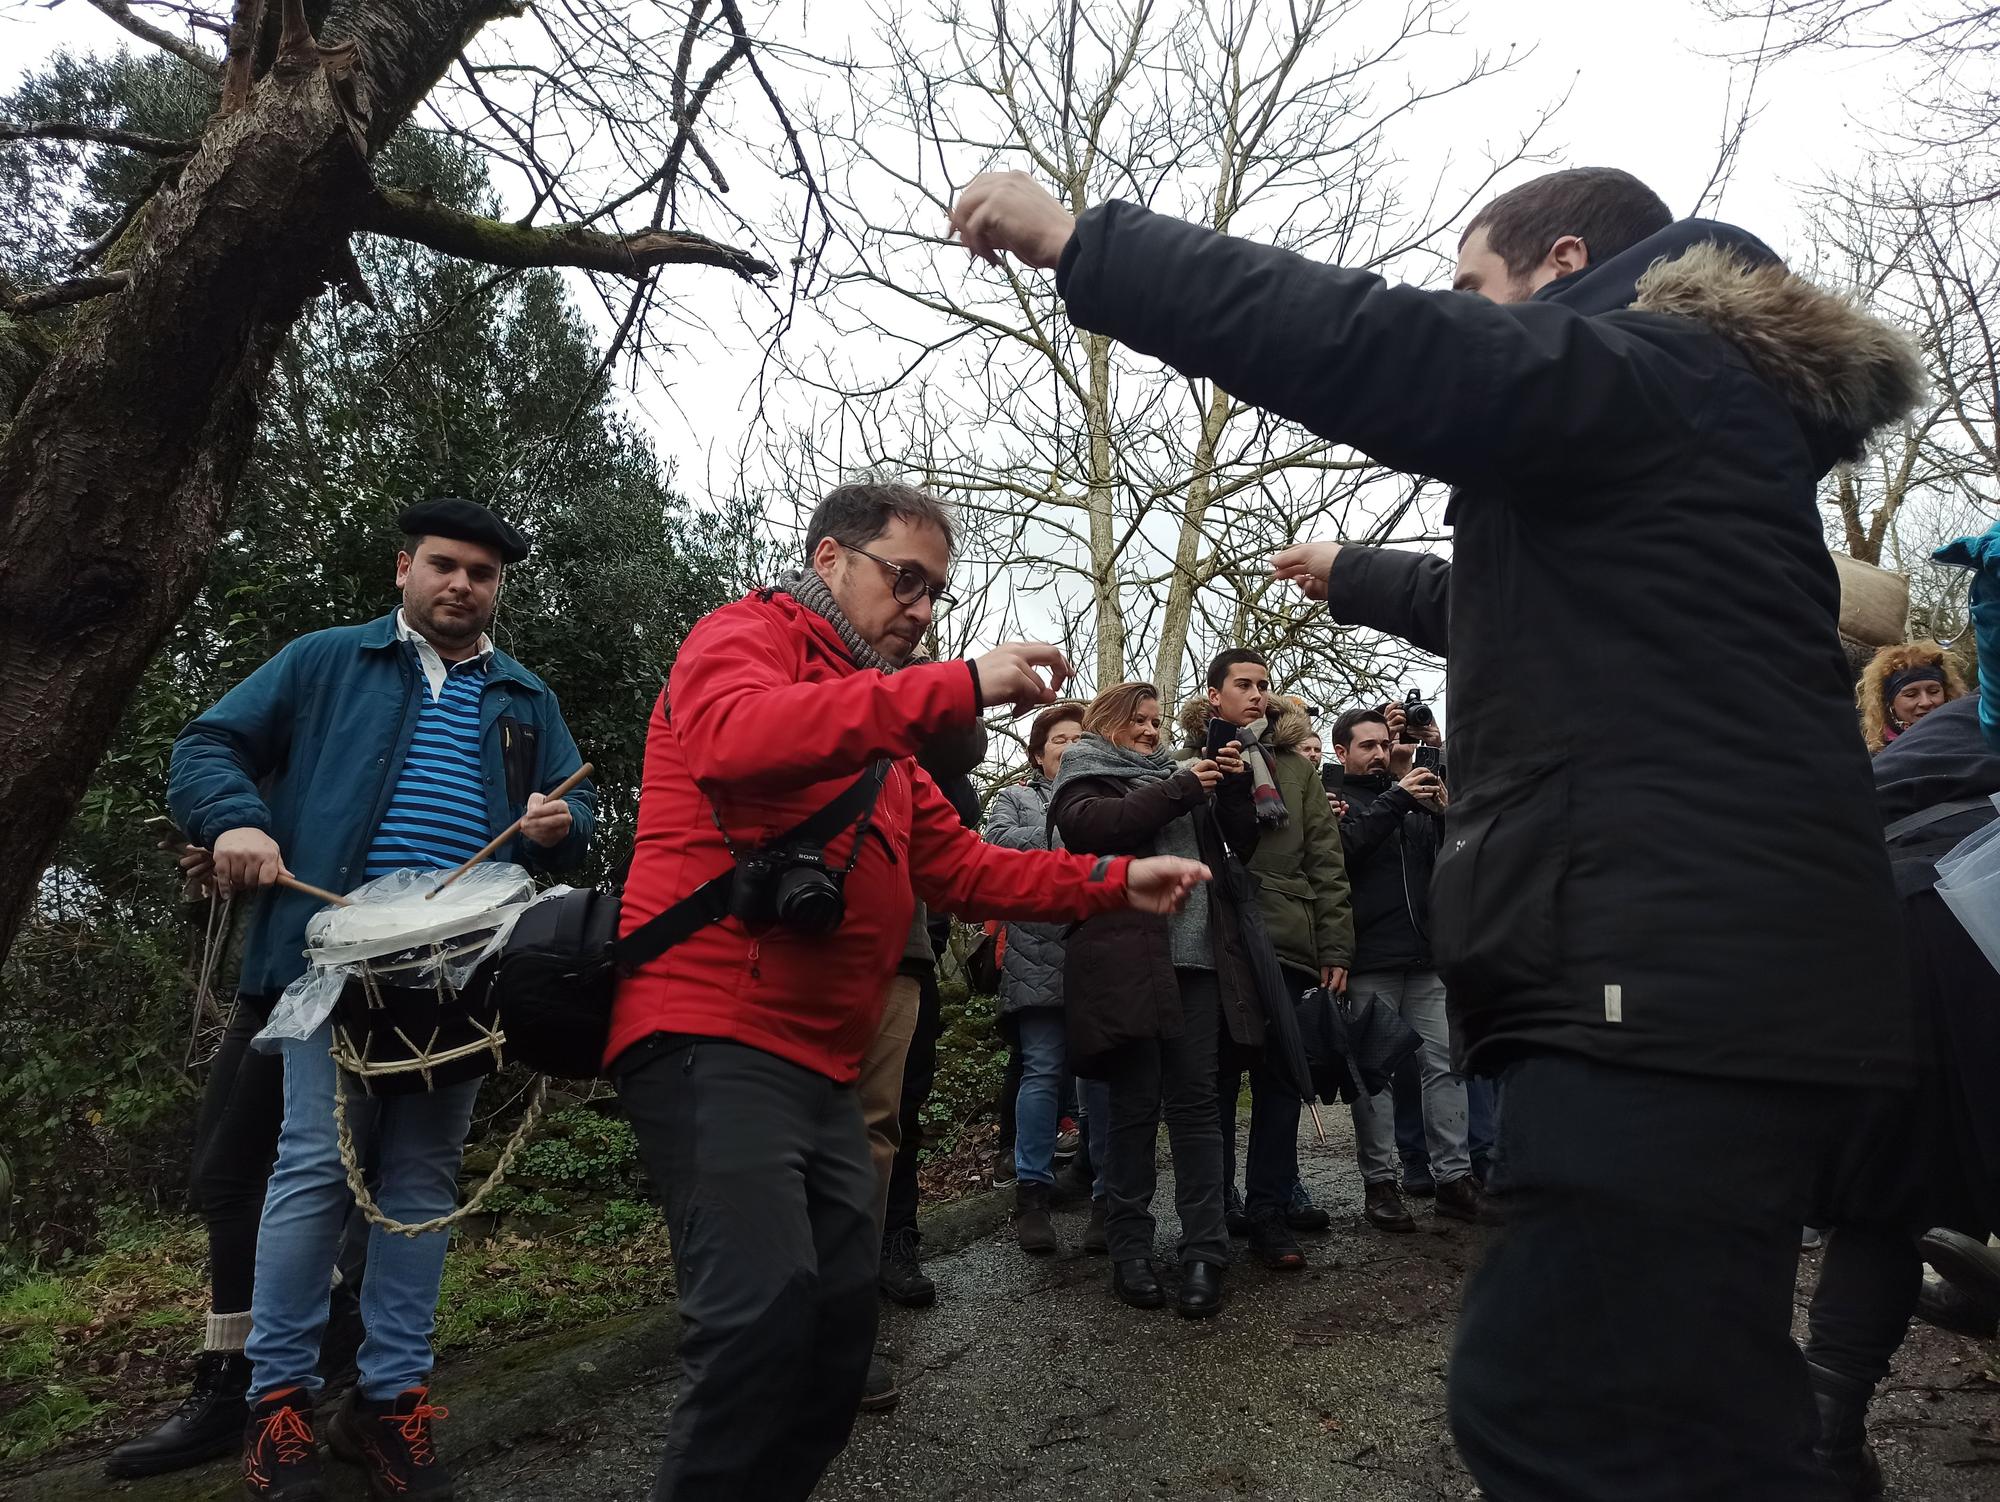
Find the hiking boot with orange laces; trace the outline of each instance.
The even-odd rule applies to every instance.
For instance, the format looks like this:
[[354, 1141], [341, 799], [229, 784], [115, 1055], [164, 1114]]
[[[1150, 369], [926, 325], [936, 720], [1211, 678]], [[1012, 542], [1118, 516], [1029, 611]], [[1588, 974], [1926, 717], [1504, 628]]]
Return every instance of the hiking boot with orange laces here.
[[242, 1467], [245, 1494], [259, 1502], [320, 1502], [324, 1495], [321, 1464], [313, 1424], [312, 1398], [303, 1387], [293, 1386], [270, 1393], [251, 1406], [246, 1423]]
[[449, 1417], [448, 1409], [428, 1403], [428, 1388], [413, 1386], [388, 1403], [369, 1401], [357, 1389], [350, 1404], [338, 1412], [331, 1426], [330, 1442], [337, 1457], [366, 1467], [371, 1497], [379, 1499], [421, 1498], [429, 1502], [445, 1502], [453, 1496], [453, 1477], [434, 1449], [431, 1421]]

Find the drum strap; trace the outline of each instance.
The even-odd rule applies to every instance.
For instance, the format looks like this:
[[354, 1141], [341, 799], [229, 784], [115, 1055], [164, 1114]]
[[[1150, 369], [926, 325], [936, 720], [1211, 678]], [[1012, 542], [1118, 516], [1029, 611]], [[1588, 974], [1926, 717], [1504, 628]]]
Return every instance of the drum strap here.
[[[611, 945], [613, 963], [621, 976], [628, 976], [709, 924], [721, 921], [729, 912], [737, 868], [732, 867], [701, 885], [690, 895]], [[891, 763], [880, 759], [848, 785], [825, 806], [770, 843], [776, 846], [809, 846], [820, 850], [840, 832], [857, 823], [856, 857], [868, 827]]]

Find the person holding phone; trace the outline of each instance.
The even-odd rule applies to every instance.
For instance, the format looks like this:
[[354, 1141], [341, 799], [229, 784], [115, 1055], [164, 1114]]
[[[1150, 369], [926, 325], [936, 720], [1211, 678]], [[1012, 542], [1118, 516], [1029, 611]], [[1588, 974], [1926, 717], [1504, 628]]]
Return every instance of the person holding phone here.
[[[1419, 1063], [1425, 1143], [1438, 1214], [1472, 1223], [1490, 1218], [1482, 1189], [1472, 1171], [1466, 1082], [1452, 1068], [1450, 1031], [1432, 947], [1429, 887], [1449, 792], [1438, 771], [1417, 765], [1395, 773], [1391, 727], [1386, 709], [1358, 709], [1345, 712], [1332, 727], [1333, 752], [1345, 770], [1349, 811], [1339, 822], [1352, 892], [1356, 940], [1353, 988], [1360, 994], [1386, 995], [1423, 1040]], [[1392, 1090], [1353, 1102], [1357, 1155], [1364, 1180], [1364, 1215], [1378, 1230], [1406, 1234], [1416, 1226], [1400, 1195]]]
[[[1259, 910], [1292, 997], [1319, 986], [1344, 991], [1354, 950], [1353, 924], [1338, 820], [1330, 811], [1311, 765], [1294, 751], [1312, 732], [1303, 708], [1272, 693], [1269, 666], [1255, 650], [1234, 647], [1219, 654], [1208, 667], [1206, 692], [1183, 706], [1181, 721], [1189, 754], [1199, 745], [1218, 757], [1234, 746], [1249, 768], [1260, 839], [1247, 867], [1257, 879]], [[1303, 1104], [1295, 1088], [1258, 1053], [1246, 1056], [1224, 1049], [1218, 1085], [1230, 1230], [1248, 1237], [1251, 1253], [1273, 1270], [1303, 1270], [1307, 1259], [1294, 1232], [1328, 1230], [1331, 1218], [1313, 1202], [1298, 1173], [1297, 1135]], [[1247, 1066], [1252, 1102], [1243, 1196], [1237, 1197], [1234, 1166], [1238, 1092]]]

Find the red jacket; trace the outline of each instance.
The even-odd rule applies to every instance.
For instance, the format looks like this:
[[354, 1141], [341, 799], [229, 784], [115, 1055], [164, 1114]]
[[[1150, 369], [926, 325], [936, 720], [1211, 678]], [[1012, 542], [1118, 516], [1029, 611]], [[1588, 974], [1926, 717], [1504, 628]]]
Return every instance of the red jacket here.
[[[606, 1064], [636, 1042], [659, 1031], [728, 1038], [764, 1050], [839, 1081], [851, 1082], [876, 1031], [885, 992], [906, 944], [916, 893], [933, 906], [969, 918], [1079, 919], [1123, 905], [1127, 862], [1054, 852], [1008, 850], [986, 844], [965, 827], [913, 754], [927, 735], [972, 722], [979, 710], [974, 673], [965, 660], [913, 665], [893, 675], [857, 670], [830, 624], [786, 595], [760, 591], [710, 614], [687, 636], [653, 717], [648, 739], [635, 850], [621, 909], [627, 933], [726, 869], [732, 860], [715, 825], [709, 794], [739, 850], [784, 832], [818, 810], [876, 758], [894, 757], [858, 861], [845, 883], [845, 922], [831, 938], [803, 939], [777, 927], [753, 939], [733, 917], [707, 927], [647, 965], [618, 988]], [[844, 866], [854, 847], [851, 829], [827, 846], [829, 863]]]

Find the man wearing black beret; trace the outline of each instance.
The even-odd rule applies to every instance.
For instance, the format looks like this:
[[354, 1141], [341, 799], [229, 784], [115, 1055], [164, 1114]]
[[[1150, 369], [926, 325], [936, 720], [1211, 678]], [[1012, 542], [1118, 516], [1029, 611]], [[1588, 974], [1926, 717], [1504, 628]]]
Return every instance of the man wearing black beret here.
[[[328, 1025], [271, 1053], [248, 1049], [282, 990], [304, 970], [304, 930], [319, 900], [276, 883], [281, 875], [341, 893], [398, 868], [455, 868], [518, 817], [522, 832], [498, 856], [540, 871], [566, 868], [582, 858], [594, 822], [595, 792], [587, 781], [560, 800], [546, 796], [581, 764], [553, 692], [487, 637], [505, 568], [527, 557], [528, 541], [486, 507], [448, 496], [408, 507], [397, 519], [406, 539], [395, 563], [401, 607], [370, 623], [315, 632], [293, 641], [184, 729], [174, 745], [168, 801], [177, 823], [195, 845], [209, 848], [221, 892], [260, 894], [245, 942], [237, 1008], [206, 1088], [193, 1183], [209, 1234], [213, 1309], [193, 1395], [161, 1428], [119, 1447], [108, 1467], [122, 1477], [175, 1469], [243, 1443], [246, 1486], [252, 1496], [318, 1496], [314, 1411], [331, 1281], [351, 1203], [335, 1137]], [[371, 1229], [359, 1308], [365, 1332], [354, 1399], [330, 1425], [335, 1450], [369, 1467], [373, 1495], [446, 1496], [450, 1477], [431, 1443], [430, 1339], [448, 1232], [406, 1237]], [[454, 1205], [458, 1164], [478, 1081], [388, 1101], [351, 1091], [347, 1114], [371, 1138], [380, 1178], [376, 1199], [391, 1218], [414, 1225], [446, 1214]]]

